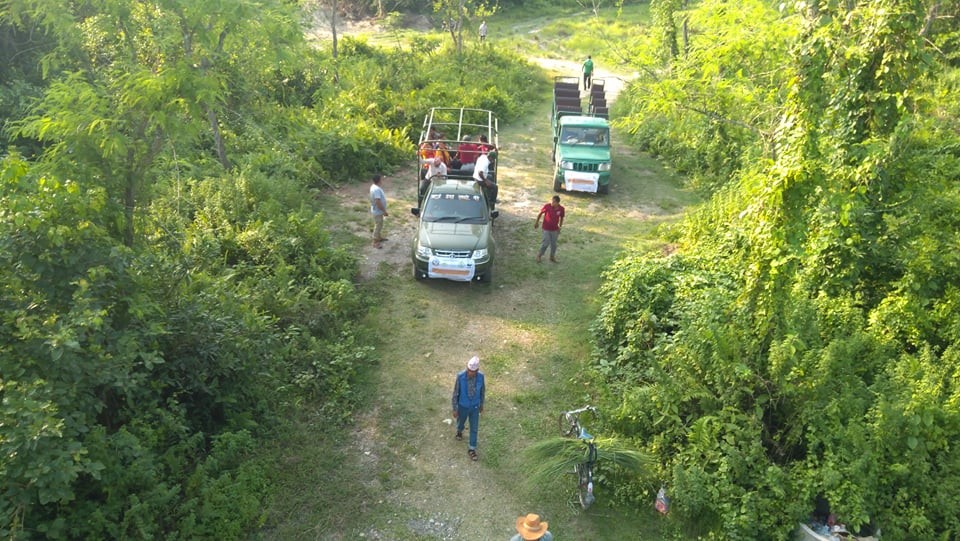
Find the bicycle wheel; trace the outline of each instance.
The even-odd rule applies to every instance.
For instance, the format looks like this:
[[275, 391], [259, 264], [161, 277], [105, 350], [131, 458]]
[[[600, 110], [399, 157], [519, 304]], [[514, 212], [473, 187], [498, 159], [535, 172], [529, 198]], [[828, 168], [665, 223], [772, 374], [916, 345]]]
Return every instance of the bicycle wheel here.
[[592, 465], [588, 464], [577, 464], [575, 468], [578, 480], [578, 497], [580, 504], [583, 509], [587, 509], [595, 500], [593, 492], [592, 469]]
[[561, 413], [558, 420], [559, 431], [562, 437], [576, 437], [579, 432], [579, 427], [576, 418], [565, 413]]

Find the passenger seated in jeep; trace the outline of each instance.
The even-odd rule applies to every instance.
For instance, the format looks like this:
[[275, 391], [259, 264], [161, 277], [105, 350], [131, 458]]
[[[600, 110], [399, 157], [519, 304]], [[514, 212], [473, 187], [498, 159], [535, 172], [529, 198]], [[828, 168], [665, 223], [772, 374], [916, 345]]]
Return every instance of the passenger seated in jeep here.
[[456, 156], [451, 165], [455, 169], [459, 169], [464, 172], [469, 172], [474, 170], [475, 164], [477, 159], [480, 154], [480, 146], [471, 142], [471, 136], [465, 135], [462, 142], [459, 145]]
[[428, 178], [426, 170], [430, 165], [434, 158], [440, 158], [445, 165], [451, 162], [449, 150], [446, 144], [439, 141], [428, 140], [421, 143], [419, 152], [421, 165], [421, 179]]
[[576, 144], [584, 139], [584, 135], [582, 130], [578, 128], [564, 127], [561, 134], [561, 141], [566, 144]]
[[421, 198], [425, 193], [431, 181], [436, 177], [446, 177], [448, 170], [446, 165], [443, 161], [440, 156], [435, 156], [427, 165], [426, 171], [419, 187], [419, 194]]
[[485, 154], [492, 152], [497, 150], [493, 145], [489, 144], [488, 139], [486, 135], [481, 135], [479, 138], [479, 143], [478, 145], [480, 153]]

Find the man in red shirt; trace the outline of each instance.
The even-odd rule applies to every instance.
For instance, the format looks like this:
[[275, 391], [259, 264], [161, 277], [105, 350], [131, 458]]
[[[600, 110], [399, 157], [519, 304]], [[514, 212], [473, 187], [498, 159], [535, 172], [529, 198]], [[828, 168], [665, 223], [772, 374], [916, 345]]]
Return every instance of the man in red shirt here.
[[480, 153], [481, 146], [471, 142], [471, 138], [469, 135], [465, 135], [462, 142], [459, 144], [457, 157], [459, 161], [459, 168], [463, 171], [474, 171], [475, 163]]
[[540, 228], [541, 218], [543, 219], [542, 232], [542, 242], [536, 259], [539, 263], [548, 246], [550, 247], [550, 261], [556, 263], [558, 262], [556, 258], [557, 240], [564, 219], [565, 213], [564, 207], [560, 205], [560, 196], [554, 195], [550, 203], [544, 205], [541, 209], [537, 217], [535, 224], [535, 229]]

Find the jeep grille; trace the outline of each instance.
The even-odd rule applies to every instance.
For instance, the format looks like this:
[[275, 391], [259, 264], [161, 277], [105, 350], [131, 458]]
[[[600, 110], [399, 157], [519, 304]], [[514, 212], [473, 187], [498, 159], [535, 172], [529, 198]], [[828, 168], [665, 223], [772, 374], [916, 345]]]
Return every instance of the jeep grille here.
[[462, 251], [440, 250], [434, 250], [434, 254], [438, 256], [444, 257], [455, 258], [470, 258], [472, 254], [472, 251]]
[[573, 167], [573, 171], [592, 172], [598, 172], [598, 164], [574, 162]]

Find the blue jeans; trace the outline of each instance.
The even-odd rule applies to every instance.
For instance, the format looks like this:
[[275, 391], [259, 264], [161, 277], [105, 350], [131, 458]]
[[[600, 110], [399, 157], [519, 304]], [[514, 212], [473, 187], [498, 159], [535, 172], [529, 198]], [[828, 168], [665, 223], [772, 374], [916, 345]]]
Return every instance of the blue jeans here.
[[468, 449], [474, 450], [477, 446], [478, 428], [480, 411], [478, 406], [471, 408], [458, 405], [457, 432], [462, 432], [465, 424], [469, 418], [470, 427]]

